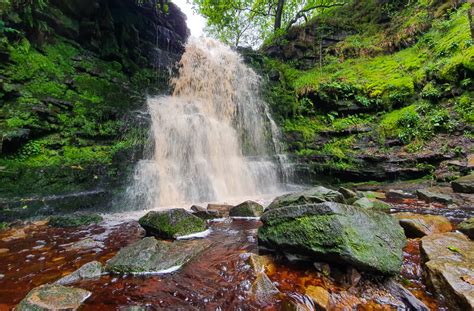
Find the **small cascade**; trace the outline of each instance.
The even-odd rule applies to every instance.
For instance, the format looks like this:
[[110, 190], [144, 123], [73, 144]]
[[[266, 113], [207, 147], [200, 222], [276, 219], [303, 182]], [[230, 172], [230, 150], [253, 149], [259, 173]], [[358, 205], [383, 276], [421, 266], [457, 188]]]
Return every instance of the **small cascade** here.
[[280, 157], [276, 156], [282, 151], [278, 139], [278, 130], [268, 111], [266, 104], [259, 96], [260, 78], [255, 72], [244, 64], [239, 54], [228, 47], [212, 39], [201, 38], [190, 40], [180, 62], [179, 76], [172, 81], [174, 91], [171, 96], [148, 98], [148, 108], [151, 119], [151, 139], [154, 145], [153, 151], [137, 165], [132, 184], [127, 191], [128, 198], [143, 208], [174, 206], [192, 202], [217, 201], [240, 197], [282, 192], [282, 181], [288, 178]]

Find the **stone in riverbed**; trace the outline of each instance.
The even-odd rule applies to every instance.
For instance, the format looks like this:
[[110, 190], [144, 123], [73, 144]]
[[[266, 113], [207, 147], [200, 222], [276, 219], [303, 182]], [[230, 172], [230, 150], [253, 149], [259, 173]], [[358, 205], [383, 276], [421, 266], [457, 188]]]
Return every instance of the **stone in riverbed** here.
[[350, 189], [342, 187], [341, 186], [338, 190], [338, 192], [342, 194], [346, 203], [351, 204], [357, 199], [357, 193], [354, 191]]
[[75, 214], [65, 215], [51, 216], [49, 219], [48, 225], [54, 227], [61, 227], [65, 228], [70, 227], [75, 227], [84, 225], [88, 225], [100, 223], [103, 219], [101, 215], [96, 214], [84, 213], [73, 213]]
[[322, 287], [320, 286], [313, 286], [311, 285], [306, 289], [305, 294], [306, 296], [310, 297], [313, 302], [317, 305], [318, 309], [324, 310], [328, 310], [330, 302], [330, 295], [328, 291]]
[[242, 203], [234, 207], [230, 210], [229, 215], [232, 217], [259, 217], [262, 215], [263, 211], [263, 206], [258, 203], [249, 200]]
[[413, 199], [417, 198], [417, 196], [411, 193], [405, 192], [401, 190], [395, 190], [391, 189], [386, 192], [386, 197], [389, 199], [398, 200], [409, 199]]
[[462, 232], [468, 236], [471, 240], [474, 239], [474, 217], [472, 217], [462, 222], [458, 225], [458, 230]]
[[388, 275], [394, 275], [399, 273], [402, 262], [402, 249], [407, 242], [402, 229], [394, 218], [381, 212], [361, 208], [332, 202], [319, 203], [277, 208], [266, 211], [261, 218], [263, 226], [259, 228], [258, 235], [261, 243], [285, 252], [291, 252], [308, 255], [315, 261], [323, 261], [351, 265], [361, 270]]
[[180, 236], [188, 235], [199, 232], [205, 231], [207, 227], [205, 221], [198, 217], [197, 217], [184, 209], [177, 208], [179, 209], [173, 209], [162, 211], [151, 211], [139, 219], [139, 224], [146, 230], [147, 234], [168, 239], [174, 239]]
[[137, 274], [144, 273], [157, 273], [174, 268], [178, 268], [186, 263], [210, 246], [209, 242], [205, 240], [177, 241], [172, 242], [162, 241], [152, 237], [147, 237], [139, 241], [122, 249], [111, 259], [107, 263], [106, 270], [110, 272], [125, 274], [133, 273]]
[[450, 183], [454, 192], [467, 193], [474, 193], [474, 173], [471, 173], [471, 174], [460, 178]]
[[400, 224], [404, 228], [405, 234], [408, 238], [417, 238], [432, 234], [448, 232], [452, 231], [452, 226], [450, 222], [447, 218], [443, 216], [431, 215], [423, 215], [411, 213], [397, 213], [392, 215], [398, 219]]
[[70, 274], [56, 281], [55, 284], [65, 285], [73, 283], [81, 280], [88, 279], [94, 279], [99, 278], [102, 274], [103, 267], [101, 263], [96, 261], [92, 261], [84, 265], [77, 270]]
[[229, 217], [230, 210], [233, 208], [233, 205], [223, 204], [208, 204], [207, 207], [207, 212], [212, 214], [216, 214], [217, 217], [221, 218], [225, 217]]
[[436, 202], [444, 204], [449, 204], [453, 203], [453, 200], [449, 195], [433, 192], [427, 189], [420, 189], [416, 191], [416, 193], [419, 199], [424, 201], [428, 203]]
[[263, 303], [268, 303], [274, 300], [274, 296], [278, 295], [280, 292], [278, 289], [264, 272], [259, 272], [255, 280], [252, 285], [251, 292], [254, 297], [258, 302]]
[[56, 285], [46, 284], [33, 289], [27, 295], [15, 308], [16, 311], [47, 310], [77, 310], [86, 299], [90, 297], [91, 292], [81, 289]]
[[352, 205], [360, 207], [366, 209], [372, 209], [382, 211], [390, 211], [391, 207], [391, 205], [377, 199], [371, 199], [364, 197], [355, 201]]
[[286, 194], [275, 198], [271, 204], [266, 208], [269, 210], [281, 207], [293, 205], [298, 205], [310, 203], [336, 202], [340, 203], [344, 203], [344, 196], [339, 192], [320, 186], [319, 186], [304, 191]]
[[435, 234], [423, 237], [421, 240], [421, 251], [425, 264], [425, 277], [432, 288], [440, 295], [444, 296], [450, 310], [474, 310], [474, 285], [466, 280], [474, 278], [474, 243], [461, 233], [455, 232], [448, 232], [450, 233]]

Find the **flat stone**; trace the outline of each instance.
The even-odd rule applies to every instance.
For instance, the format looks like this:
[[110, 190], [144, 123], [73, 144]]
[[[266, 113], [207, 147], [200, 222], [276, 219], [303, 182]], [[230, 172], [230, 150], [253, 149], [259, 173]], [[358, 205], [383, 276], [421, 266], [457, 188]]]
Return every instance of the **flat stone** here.
[[200, 232], [205, 231], [207, 227], [205, 221], [182, 208], [179, 208], [162, 211], [151, 211], [139, 219], [139, 224], [146, 230], [147, 234], [167, 239], [173, 239], [178, 237]]
[[103, 267], [101, 263], [96, 261], [92, 261], [84, 265], [77, 270], [70, 274], [56, 281], [54, 284], [65, 285], [77, 282], [81, 280], [90, 279], [97, 279], [102, 275]]
[[474, 243], [461, 233], [457, 232], [450, 232], [448, 233], [435, 234], [426, 236], [421, 239], [421, 251], [425, 264], [425, 269], [426, 279], [431, 287], [435, 290], [438, 295], [443, 295], [450, 310], [474, 310], [474, 286], [465, 280], [474, 278]]
[[416, 193], [419, 199], [424, 201], [428, 203], [436, 202], [448, 205], [449, 204], [453, 203], [453, 199], [449, 195], [433, 192], [426, 189], [420, 189], [416, 191]]
[[453, 228], [450, 222], [447, 218], [443, 216], [431, 215], [423, 215], [411, 213], [397, 213], [392, 215], [398, 219], [400, 224], [405, 231], [405, 235], [409, 238], [417, 238], [432, 234], [439, 233], [450, 232]]
[[411, 193], [405, 192], [402, 190], [395, 190], [391, 189], [386, 192], [386, 198], [388, 199], [399, 200], [408, 199], [412, 199], [417, 198], [417, 196]]
[[317, 306], [318, 307], [323, 310], [328, 310], [330, 303], [330, 295], [328, 291], [322, 287], [320, 286], [310, 286], [305, 290], [305, 295], [311, 298], [312, 300]]
[[474, 193], [474, 173], [471, 173], [471, 174], [460, 178], [452, 182], [451, 181], [451, 186], [454, 192], [467, 193], [471, 194]]
[[103, 248], [104, 246], [102, 242], [96, 241], [90, 238], [86, 238], [79, 241], [75, 242], [65, 248], [68, 250], [82, 250], [94, 248]]
[[258, 203], [249, 200], [242, 203], [232, 208], [229, 213], [229, 216], [234, 217], [260, 217], [263, 213], [263, 206]]
[[170, 242], [158, 240], [153, 237], [147, 237], [122, 249], [111, 259], [106, 263], [106, 270], [111, 272], [125, 274], [162, 273], [167, 270], [173, 269], [177, 269], [188, 262], [204, 250], [210, 246], [210, 242], [203, 240], [178, 241]]
[[462, 222], [458, 225], [458, 230], [467, 235], [471, 240], [474, 239], [474, 217], [472, 217]]
[[345, 203], [343, 195], [339, 192], [320, 186], [319, 186], [304, 191], [286, 194], [278, 197], [273, 200], [271, 204], [267, 208], [267, 210], [286, 206], [295, 205], [300, 205], [308, 203], [313, 203], [334, 202]]
[[230, 210], [233, 208], [233, 205], [223, 204], [208, 204], [207, 207], [207, 211], [211, 213], [217, 213], [217, 217], [221, 217], [219, 218], [225, 217], [229, 217]]
[[44, 310], [77, 310], [86, 299], [89, 298], [92, 293], [86, 290], [58, 285], [52, 285], [48, 284], [32, 289], [14, 310], [21, 311]]

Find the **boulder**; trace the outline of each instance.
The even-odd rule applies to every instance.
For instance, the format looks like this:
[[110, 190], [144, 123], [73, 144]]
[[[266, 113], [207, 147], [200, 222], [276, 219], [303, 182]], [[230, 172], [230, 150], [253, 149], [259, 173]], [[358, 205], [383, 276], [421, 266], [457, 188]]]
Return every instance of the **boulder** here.
[[451, 186], [454, 192], [467, 193], [474, 193], [474, 173], [471, 173], [471, 174], [460, 178], [452, 182], [451, 181]]
[[386, 197], [387, 199], [398, 200], [409, 199], [413, 199], [417, 198], [417, 196], [411, 193], [405, 192], [401, 190], [395, 190], [391, 189], [386, 192]]
[[162, 211], [151, 211], [139, 219], [139, 224], [146, 230], [147, 234], [163, 238], [172, 239], [182, 236], [204, 231], [207, 227], [205, 221], [200, 218], [195, 216], [184, 209], [179, 208], [177, 209], [173, 209]]
[[103, 220], [102, 216], [97, 214], [83, 213], [73, 213], [75, 214], [65, 215], [51, 216], [47, 225], [55, 227], [75, 227], [85, 225], [95, 224], [99, 223]]
[[329, 201], [334, 202], [344, 203], [344, 196], [339, 192], [320, 186], [300, 192], [291, 193], [280, 196], [274, 199], [272, 203], [266, 209], [273, 209], [275, 208], [293, 205], [299, 205], [309, 203], [320, 203]]
[[419, 199], [429, 203], [435, 202], [445, 204], [447, 205], [453, 203], [453, 200], [449, 195], [433, 192], [427, 189], [420, 189], [416, 191], [416, 193]]
[[263, 211], [264, 210], [262, 205], [253, 201], [246, 201], [234, 207], [230, 210], [229, 215], [232, 217], [259, 217], [262, 215]]
[[400, 224], [405, 231], [405, 235], [409, 238], [419, 238], [428, 235], [438, 233], [450, 232], [453, 228], [450, 222], [447, 218], [443, 216], [431, 215], [423, 215], [411, 213], [397, 213], [392, 215], [398, 219]]
[[92, 261], [84, 265], [77, 270], [70, 274], [56, 281], [55, 284], [64, 285], [70, 284], [81, 280], [88, 279], [94, 279], [99, 278], [102, 274], [103, 267], [101, 263], [96, 261]]
[[357, 206], [366, 209], [373, 209], [383, 211], [390, 211], [391, 207], [391, 205], [380, 200], [376, 199], [371, 199], [364, 197], [357, 200], [352, 205]]
[[269, 303], [274, 301], [274, 296], [279, 294], [280, 292], [278, 289], [264, 272], [259, 272], [256, 278], [251, 287], [251, 292], [254, 297], [258, 302], [263, 303]]
[[208, 204], [207, 207], [207, 212], [209, 213], [216, 214], [218, 218], [229, 217], [230, 210], [234, 207], [232, 205], [224, 204]]
[[457, 232], [450, 232], [448, 233], [435, 234], [426, 236], [421, 239], [421, 251], [425, 265], [424, 273], [428, 284], [435, 290], [438, 295], [443, 295], [450, 310], [474, 310], [474, 285], [470, 282], [474, 277], [474, 243], [461, 233]]
[[203, 210], [205, 211], [199, 211], [193, 212], [193, 215], [202, 219], [205, 220], [220, 218], [222, 218], [221, 217], [218, 211], [212, 210], [214, 211]]
[[91, 292], [81, 289], [56, 285], [47, 284], [38, 287], [31, 290], [23, 300], [16, 306], [15, 310], [19, 311], [44, 310], [77, 310], [86, 299], [90, 297]]
[[310, 255], [313, 261], [323, 261], [351, 265], [363, 271], [369, 271], [386, 275], [394, 275], [399, 273], [402, 262], [402, 249], [407, 242], [402, 229], [394, 218], [381, 212], [332, 202], [317, 203], [271, 209], [265, 212], [261, 218], [263, 225], [258, 232], [259, 242], [284, 252], [291, 252], [299, 254]]
[[196, 205], [192, 205], [190, 209], [193, 212], [206, 212], [207, 210], [207, 209], [201, 206]]
[[185, 264], [211, 245], [207, 240], [176, 241], [170, 242], [158, 240], [153, 237], [147, 237], [139, 241], [122, 249], [111, 259], [106, 263], [106, 270], [110, 272], [124, 274], [162, 273], [166, 271], [172, 271], [180, 267]]
[[330, 295], [328, 291], [324, 288], [320, 286], [314, 286], [310, 285], [307, 289], [306, 287], [305, 295], [309, 297], [314, 303], [318, 308], [318, 310], [327, 310], [329, 309], [330, 299]]
[[458, 230], [467, 235], [470, 239], [474, 239], [474, 217], [472, 217], [462, 222], [458, 225]]
[[357, 199], [357, 193], [354, 191], [350, 189], [342, 187], [341, 186], [338, 190], [338, 192], [342, 194], [345, 200], [345, 202], [350, 204]]

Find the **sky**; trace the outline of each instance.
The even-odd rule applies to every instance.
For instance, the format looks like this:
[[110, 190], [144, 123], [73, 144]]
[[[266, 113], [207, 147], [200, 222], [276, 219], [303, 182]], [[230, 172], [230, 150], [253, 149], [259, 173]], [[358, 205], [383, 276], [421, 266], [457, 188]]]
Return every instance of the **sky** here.
[[187, 1], [189, 0], [172, 0], [173, 3], [176, 4], [187, 17], [187, 25], [191, 32], [191, 35], [197, 37], [203, 35], [203, 31], [206, 24], [206, 23], [205, 19], [201, 16], [193, 12], [191, 4], [190, 5]]

